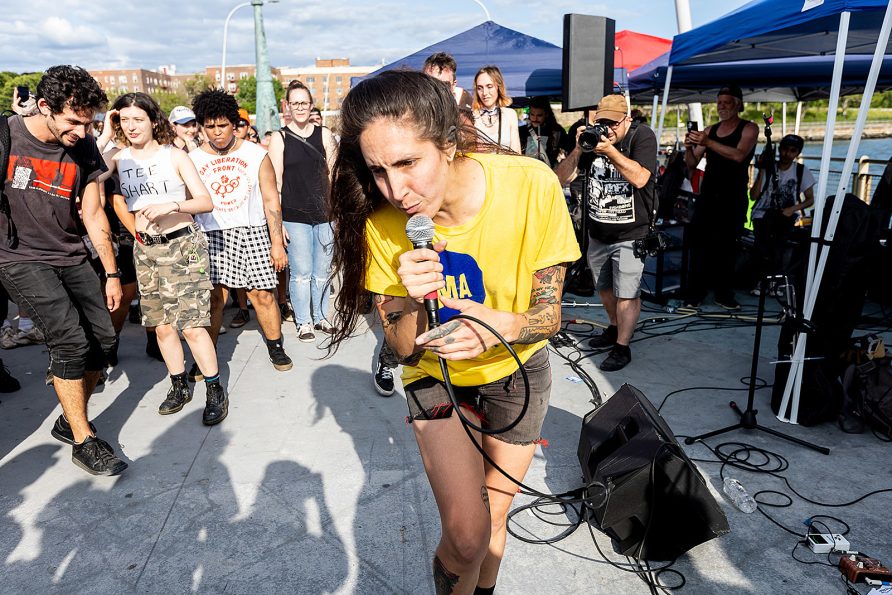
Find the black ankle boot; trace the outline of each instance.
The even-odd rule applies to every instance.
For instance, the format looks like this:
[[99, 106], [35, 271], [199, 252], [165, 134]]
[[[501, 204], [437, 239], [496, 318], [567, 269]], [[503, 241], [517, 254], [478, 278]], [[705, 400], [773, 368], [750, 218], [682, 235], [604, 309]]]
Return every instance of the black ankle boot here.
[[185, 372], [171, 376], [171, 387], [166, 398], [159, 407], [159, 414], [164, 415], [172, 414], [180, 411], [192, 398], [192, 394], [187, 381]]
[[219, 380], [215, 380], [210, 382], [206, 382], [207, 400], [202, 419], [204, 425], [210, 426], [222, 422], [228, 414], [228, 399]]

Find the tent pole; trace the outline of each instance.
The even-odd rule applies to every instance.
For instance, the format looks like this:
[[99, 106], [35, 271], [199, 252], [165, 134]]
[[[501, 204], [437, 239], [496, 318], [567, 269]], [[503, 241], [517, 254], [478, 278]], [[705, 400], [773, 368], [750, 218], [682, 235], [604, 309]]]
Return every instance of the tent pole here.
[[787, 131], [787, 102], [782, 102], [782, 135], [786, 137]]
[[[892, 30], [892, 3], [888, 3], [869, 72], [855, 126], [848, 149], [843, 172], [851, 171], [864, 129], [871, 101], [876, 85], [885, 52]], [[804, 315], [806, 319], [810, 319], [815, 306], [821, 282], [831, 247], [830, 243], [825, 243], [820, 250], [820, 257], [815, 276], [815, 280], [810, 293], [806, 292]], [[825, 242], [832, 242], [835, 236], [836, 229], [843, 205], [848, 176], [841, 175], [837, 185], [833, 206], [824, 236]], [[796, 399], [791, 413], [795, 416], [797, 412], [798, 399]]]
[[[806, 302], [812, 290], [817, 252], [817, 239], [820, 235], [826, 192], [838, 102], [841, 84], [841, 78], [845, 58], [850, 17], [850, 13], [845, 11], [840, 14], [840, 19], [831, 88], [818, 184], [815, 196], [811, 237], [814, 238], [810, 245], [805, 294]], [[794, 349], [790, 364], [791, 365], [777, 417], [780, 421], [796, 423], [801, 385], [801, 367], [805, 353], [807, 334], [801, 333], [796, 337]], [[783, 417], [792, 398], [793, 403], [789, 420]], [[812, 312], [803, 312], [803, 316], [808, 319]]]
[[659, 95], [655, 93], [653, 99], [653, 103], [651, 121], [650, 125], [652, 129], [656, 129], [657, 114], [659, 107]]
[[671, 64], [667, 69], [663, 96], [662, 101], [662, 105], [660, 113], [660, 117], [657, 135], [658, 148], [659, 148], [663, 131], [669, 92], [673, 70], [673, 66]]
[[798, 101], [797, 103], [794, 134], [799, 134], [801, 119], [803, 101]]

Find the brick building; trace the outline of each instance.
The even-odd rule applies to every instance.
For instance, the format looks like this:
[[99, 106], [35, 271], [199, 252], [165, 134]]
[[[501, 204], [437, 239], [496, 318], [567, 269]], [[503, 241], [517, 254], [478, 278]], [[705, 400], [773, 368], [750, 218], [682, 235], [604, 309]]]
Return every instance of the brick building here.
[[341, 102], [351, 87], [351, 78], [364, 76], [376, 70], [380, 66], [352, 66], [347, 58], [331, 59], [321, 59], [317, 58], [314, 65], [300, 68], [283, 67], [278, 69], [278, 77], [285, 87], [293, 80], [300, 80], [310, 89], [316, 106], [325, 111], [334, 111], [339, 109]]

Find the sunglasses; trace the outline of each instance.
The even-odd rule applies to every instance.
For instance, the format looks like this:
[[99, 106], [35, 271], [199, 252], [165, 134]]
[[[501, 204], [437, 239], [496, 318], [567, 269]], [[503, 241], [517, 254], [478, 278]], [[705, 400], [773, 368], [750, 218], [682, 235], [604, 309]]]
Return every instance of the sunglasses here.
[[244, 121], [245, 120], [240, 120], [237, 125], [237, 128], [244, 128], [249, 126], [249, 123]]

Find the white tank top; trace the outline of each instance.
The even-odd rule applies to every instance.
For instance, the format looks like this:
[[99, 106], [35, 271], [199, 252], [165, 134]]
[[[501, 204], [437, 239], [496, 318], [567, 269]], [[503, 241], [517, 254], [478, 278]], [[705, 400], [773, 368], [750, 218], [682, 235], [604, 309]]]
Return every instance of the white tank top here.
[[210, 154], [201, 149], [195, 149], [188, 154], [210, 194], [214, 205], [213, 212], [195, 215], [195, 219], [204, 231], [260, 226], [267, 224], [259, 182], [260, 165], [268, 152], [253, 143], [244, 140], [238, 150], [225, 155]]
[[130, 146], [120, 151], [117, 163], [121, 193], [125, 198], [129, 212], [138, 211], [150, 205], [186, 200], [185, 184], [173, 166], [171, 146], [161, 146], [150, 159], [137, 159], [133, 157]]

